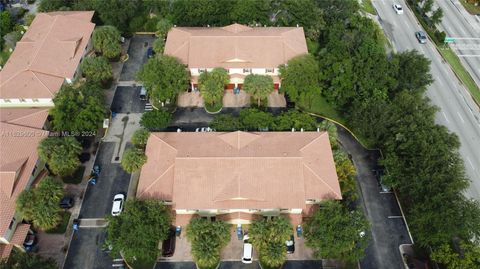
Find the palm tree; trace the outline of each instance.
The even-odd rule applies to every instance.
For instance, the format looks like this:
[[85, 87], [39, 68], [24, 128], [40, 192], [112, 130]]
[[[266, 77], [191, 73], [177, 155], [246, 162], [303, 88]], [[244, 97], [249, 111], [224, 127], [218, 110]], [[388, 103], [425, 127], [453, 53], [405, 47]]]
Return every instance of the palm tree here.
[[277, 217], [273, 217], [270, 219], [265, 219], [254, 221], [251, 226], [249, 232], [250, 239], [253, 245], [258, 249], [259, 253], [260, 262], [269, 267], [279, 267], [284, 263], [286, 251], [285, 250], [285, 243], [290, 237], [293, 231], [293, 229], [288, 219], [281, 216]]
[[130, 148], [125, 151], [122, 158], [121, 163], [122, 168], [128, 173], [132, 173], [140, 170], [142, 166], [146, 163], [147, 159], [146, 155], [144, 154], [143, 150], [135, 148]]
[[199, 89], [202, 96], [206, 104], [213, 106], [221, 102], [222, 102], [222, 98], [224, 93], [224, 89], [225, 85], [229, 82], [229, 78], [228, 73], [225, 69], [221, 68], [215, 68], [210, 72], [205, 72], [200, 75], [199, 80]]
[[273, 80], [271, 76], [254, 74], [250, 74], [245, 77], [243, 87], [244, 91], [252, 95], [257, 101], [258, 108], [261, 104], [261, 101], [269, 96], [273, 92], [274, 88]]
[[78, 156], [81, 152], [82, 148], [79, 142], [73, 137], [49, 137], [42, 140], [39, 145], [38, 150], [39, 157], [42, 161], [46, 162], [53, 173], [57, 175], [64, 176], [69, 175], [75, 171], [79, 167], [80, 163]]
[[191, 247], [192, 255], [199, 268], [214, 268], [220, 261], [220, 250], [227, 245], [230, 239], [229, 224], [222, 221], [215, 221], [213, 222], [207, 219], [199, 218], [193, 218], [190, 222], [186, 230], [187, 239], [191, 242]]

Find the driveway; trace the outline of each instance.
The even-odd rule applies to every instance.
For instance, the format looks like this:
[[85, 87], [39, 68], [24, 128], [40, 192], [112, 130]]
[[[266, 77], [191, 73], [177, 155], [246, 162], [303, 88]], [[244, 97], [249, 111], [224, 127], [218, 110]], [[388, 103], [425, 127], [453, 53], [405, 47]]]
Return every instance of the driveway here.
[[101, 250], [105, 239], [105, 233], [102, 228], [80, 228], [73, 236], [67, 256], [66, 261], [63, 268], [68, 269], [83, 269], [87, 268], [92, 269], [103, 269], [112, 267], [112, 259], [106, 253]]
[[91, 185], [87, 188], [80, 213], [79, 218], [104, 218], [104, 216], [110, 214], [112, 204], [113, 196], [118, 193], [122, 193], [126, 194], [127, 192], [130, 179], [130, 174], [126, 173], [121, 167], [119, 163], [112, 163], [112, 159], [116, 143], [107, 142], [109, 143], [101, 143], [95, 163], [96, 165], [100, 165], [101, 171], [96, 185]]
[[152, 46], [153, 43], [156, 38], [151, 35], [135, 35], [131, 38], [130, 45], [128, 51], [129, 59], [124, 65], [121, 73], [119, 81], [134, 81], [136, 77], [136, 73], [138, 72], [140, 68], [147, 60], [146, 54], [148, 47]]
[[122, 113], [143, 113], [145, 108], [146, 101], [140, 100], [140, 94], [141, 86], [117, 86], [113, 101], [111, 107], [111, 112]]
[[402, 269], [404, 268], [401, 256], [399, 252], [399, 245], [411, 243], [405, 224], [401, 216], [400, 210], [393, 194], [382, 192], [374, 175], [372, 169], [378, 165], [378, 151], [369, 151], [364, 148], [352, 137], [350, 133], [341, 127], [338, 127], [338, 137], [345, 150], [351, 155], [357, 171], [357, 178], [361, 196], [362, 203], [368, 220], [371, 224], [372, 241], [366, 251], [366, 256], [361, 262], [361, 268], [392, 269]]
[[[282, 269], [322, 269], [322, 261], [314, 260], [308, 260], [306, 261], [288, 261], [283, 265]], [[155, 269], [196, 269], [194, 262], [160, 262], [156, 264]], [[219, 269], [261, 269], [257, 262], [250, 264], [244, 264], [239, 261], [226, 261], [220, 263]]]

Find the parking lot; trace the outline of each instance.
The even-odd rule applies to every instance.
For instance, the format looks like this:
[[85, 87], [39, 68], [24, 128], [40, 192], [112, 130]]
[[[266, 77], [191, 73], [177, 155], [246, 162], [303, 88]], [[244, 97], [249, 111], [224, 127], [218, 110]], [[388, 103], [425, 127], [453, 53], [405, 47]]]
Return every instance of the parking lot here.
[[114, 98], [111, 107], [111, 111], [117, 113], [143, 113], [145, 108], [146, 101], [140, 99], [140, 92], [141, 86], [117, 86]]
[[156, 38], [151, 35], [136, 35], [131, 38], [130, 45], [128, 51], [129, 59], [125, 63], [122, 70], [119, 81], [134, 81], [136, 78], [136, 74], [141, 67], [147, 60], [146, 54], [148, 47], [152, 46], [153, 43]]

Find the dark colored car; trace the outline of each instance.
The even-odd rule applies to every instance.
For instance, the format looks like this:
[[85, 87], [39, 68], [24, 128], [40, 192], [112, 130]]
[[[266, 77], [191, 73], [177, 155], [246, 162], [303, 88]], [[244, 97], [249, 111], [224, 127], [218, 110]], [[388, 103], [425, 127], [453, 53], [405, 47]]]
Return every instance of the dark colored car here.
[[35, 246], [37, 242], [37, 239], [34, 232], [30, 230], [27, 234], [27, 235], [24, 241], [23, 245], [26, 251], [29, 252], [33, 251]]
[[426, 34], [422, 31], [417, 31], [419, 32], [415, 32], [415, 35], [417, 39], [420, 42], [418, 43], [425, 44], [427, 42], [427, 38]]
[[173, 256], [175, 250], [176, 238], [175, 233], [175, 229], [174, 228], [170, 229], [168, 238], [162, 242], [162, 256], [165, 257], [169, 257]]
[[286, 247], [287, 254], [291, 254], [295, 252], [295, 246], [294, 235], [291, 235], [290, 240], [285, 241]]
[[147, 52], [147, 56], [148, 58], [152, 58], [155, 54], [155, 53], [152, 47], [148, 47]]
[[60, 203], [59, 204], [62, 209], [68, 209], [72, 207], [73, 207], [74, 203], [74, 199], [71, 197], [63, 197], [60, 201]]

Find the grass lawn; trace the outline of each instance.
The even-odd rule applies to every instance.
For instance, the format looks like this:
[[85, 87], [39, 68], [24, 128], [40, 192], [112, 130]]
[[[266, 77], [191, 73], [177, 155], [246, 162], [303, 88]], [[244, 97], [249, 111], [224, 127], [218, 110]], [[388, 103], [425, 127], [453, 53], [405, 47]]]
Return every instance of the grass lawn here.
[[377, 13], [375, 9], [372, 4], [371, 0], [361, 0], [361, 9], [364, 11], [373, 15], [377, 15]]
[[85, 169], [87, 169], [83, 165], [79, 167], [72, 175], [68, 176], [62, 178], [63, 182], [67, 184], [78, 184], [82, 181]]
[[334, 106], [326, 101], [326, 100], [323, 96], [319, 95], [313, 98], [311, 102], [311, 109], [307, 104], [299, 103], [298, 104], [299, 108], [303, 109], [304, 110], [333, 120], [345, 125], [346, 123], [345, 119], [342, 118], [338, 112], [335, 106]]
[[457, 75], [467, 88], [473, 97], [477, 104], [480, 104], [480, 90], [473, 79], [464, 67], [461, 62], [458, 56], [449, 48], [439, 48], [439, 50], [442, 55], [447, 61]]
[[60, 223], [54, 228], [46, 231], [46, 233], [55, 234], [61, 234], [65, 233], [67, 227], [70, 219], [71, 213], [67, 211], [63, 211], [61, 215], [62, 219]]
[[468, 12], [473, 15], [480, 14], [480, 4], [479, 6], [475, 6], [474, 4], [467, 3], [469, 2], [466, 0], [460, 0], [461, 3], [467, 11]]

